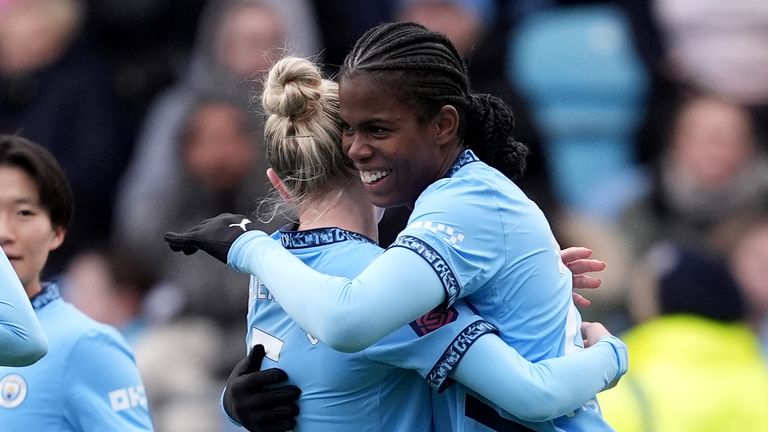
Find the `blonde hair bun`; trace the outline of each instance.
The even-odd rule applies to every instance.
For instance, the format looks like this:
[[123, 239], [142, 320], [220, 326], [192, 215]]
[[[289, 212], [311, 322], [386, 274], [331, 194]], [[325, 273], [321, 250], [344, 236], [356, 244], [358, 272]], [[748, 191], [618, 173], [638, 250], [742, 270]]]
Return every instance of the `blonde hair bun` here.
[[262, 105], [266, 114], [296, 119], [310, 117], [322, 110], [321, 97], [326, 90], [327, 80], [323, 79], [317, 66], [305, 59], [293, 57], [288, 57], [280, 60], [274, 65], [268, 74], [262, 97]]
[[262, 93], [262, 106], [266, 116], [264, 127], [265, 145], [268, 162], [297, 201], [302, 202], [328, 190], [340, 181], [358, 177], [352, 161], [344, 154], [341, 143], [342, 133], [338, 87], [334, 81], [323, 78], [320, 68], [310, 60], [296, 57], [287, 57], [278, 61], [269, 71]]

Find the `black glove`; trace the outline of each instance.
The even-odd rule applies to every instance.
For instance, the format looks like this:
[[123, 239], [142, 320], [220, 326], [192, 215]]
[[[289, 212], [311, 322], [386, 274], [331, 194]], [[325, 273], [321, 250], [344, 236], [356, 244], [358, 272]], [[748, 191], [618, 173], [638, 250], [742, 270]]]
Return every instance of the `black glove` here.
[[255, 345], [248, 356], [239, 362], [234, 368], [227, 381], [223, 397], [224, 410], [229, 416], [251, 432], [283, 432], [293, 429], [296, 425], [295, 417], [299, 414], [298, 406], [295, 402], [301, 392], [297, 386], [288, 385], [266, 389], [264, 387], [288, 380], [287, 374], [283, 370], [275, 368], [260, 371], [261, 364], [265, 354], [263, 345]]
[[167, 232], [164, 238], [175, 253], [181, 251], [188, 256], [199, 250], [202, 250], [225, 264], [227, 263], [227, 257], [230, 247], [239, 236], [248, 230], [253, 230], [257, 227], [245, 216], [237, 214], [223, 213], [213, 218], [207, 219], [183, 233]]

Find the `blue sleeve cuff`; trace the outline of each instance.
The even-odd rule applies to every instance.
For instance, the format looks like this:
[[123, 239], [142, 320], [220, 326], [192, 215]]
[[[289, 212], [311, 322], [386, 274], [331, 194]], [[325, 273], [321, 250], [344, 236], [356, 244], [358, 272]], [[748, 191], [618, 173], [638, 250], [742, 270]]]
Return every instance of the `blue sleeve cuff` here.
[[614, 379], [606, 386], [606, 390], [612, 388], [617, 384], [620, 379], [628, 370], [628, 354], [626, 345], [618, 338], [612, 335], [601, 338], [598, 342], [599, 344], [603, 342], [609, 344], [613, 349], [617, 359], [618, 371]]

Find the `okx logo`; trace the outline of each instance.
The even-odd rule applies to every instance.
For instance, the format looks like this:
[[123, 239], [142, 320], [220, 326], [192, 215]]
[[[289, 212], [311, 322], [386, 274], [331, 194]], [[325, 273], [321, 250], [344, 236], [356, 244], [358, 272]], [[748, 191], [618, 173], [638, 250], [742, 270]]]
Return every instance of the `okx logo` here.
[[143, 385], [138, 385], [115, 390], [110, 392], [109, 395], [110, 404], [113, 411], [118, 412], [141, 406], [147, 409], [147, 399]]
[[434, 309], [416, 320], [410, 323], [410, 326], [419, 337], [424, 336], [454, 321], [458, 318], [458, 312], [453, 306], [447, 309], [441, 308]]

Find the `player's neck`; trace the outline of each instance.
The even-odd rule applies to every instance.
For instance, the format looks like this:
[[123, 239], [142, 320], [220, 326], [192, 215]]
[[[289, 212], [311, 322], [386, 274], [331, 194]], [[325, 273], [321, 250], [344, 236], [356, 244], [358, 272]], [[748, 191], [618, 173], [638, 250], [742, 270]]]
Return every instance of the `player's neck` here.
[[378, 242], [378, 228], [373, 205], [369, 201], [362, 188], [352, 184], [347, 187], [329, 192], [319, 199], [315, 200], [300, 211], [299, 217], [300, 221], [299, 230], [305, 230], [329, 227], [336, 227], [362, 234]]
[[30, 299], [42, 291], [42, 285], [39, 276], [37, 276], [27, 283], [24, 287], [28, 297]]

